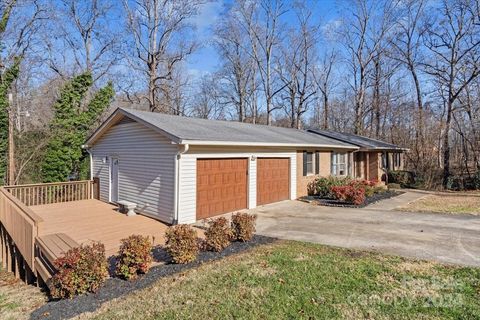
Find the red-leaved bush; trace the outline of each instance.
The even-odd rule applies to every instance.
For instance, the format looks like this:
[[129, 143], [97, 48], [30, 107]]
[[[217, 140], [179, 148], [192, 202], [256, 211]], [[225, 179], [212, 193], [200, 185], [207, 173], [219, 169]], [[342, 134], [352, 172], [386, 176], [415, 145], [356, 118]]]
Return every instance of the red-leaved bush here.
[[208, 228], [205, 232], [205, 242], [204, 242], [206, 250], [219, 252], [229, 246], [234, 235], [231, 227], [228, 220], [224, 217], [219, 217], [219, 218], [212, 220], [208, 222]]
[[70, 249], [63, 257], [56, 259], [53, 263], [57, 272], [50, 280], [48, 284], [51, 296], [55, 298], [71, 298], [76, 295], [83, 294], [89, 292], [96, 292], [105, 281], [108, 276], [108, 264], [105, 255], [105, 248], [103, 244], [99, 242], [95, 242], [90, 245], [86, 245]]
[[339, 200], [355, 204], [355, 205], [359, 205], [364, 203], [366, 198], [365, 195], [365, 188], [357, 185], [348, 185], [346, 186], [335, 186], [331, 188], [332, 193], [334, 194], [337, 200]]
[[249, 241], [253, 238], [256, 228], [255, 227], [256, 219], [256, 215], [250, 215], [252, 214], [238, 212], [232, 215], [231, 224], [234, 235], [234, 239], [240, 241], [244, 242]]
[[128, 280], [131, 279], [135, 279], [140, 274], [146, 273], [149, 269], [153, 259], [151, 254], [152, 244], [148, 237], [139, 235], [132, 235], [127, 238], [121, 240], [121, 244], [116, 262], [116, 275]]
[[183, 224], [179, 224], [168, 228], [165, 234], [165, 248], [167, 252], [171, 257], [173, 262], [178, 264], [182, 264], [192, 262], [196, 259], [199, 251], [199, 245], [196, 231], [191, 226]]

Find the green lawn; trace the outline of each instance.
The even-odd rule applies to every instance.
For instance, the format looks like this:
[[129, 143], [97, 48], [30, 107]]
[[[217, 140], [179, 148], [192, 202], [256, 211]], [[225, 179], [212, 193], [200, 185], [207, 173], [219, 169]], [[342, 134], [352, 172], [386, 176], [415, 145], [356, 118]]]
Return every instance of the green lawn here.
[[154, 286], [108, 303], [95, 313], [81, 316], [81, 318], [110, 319], [183, 319], [187, 318], [204, 319], [291, 319], [296, 318], [315, 319], [480, 319], [480, 269], [444, 266], [430, 262], [417, 261], [370, 253], [331, 248], [320, 245], [282, 241], [196, 268], [175, 276], [160, 280]]

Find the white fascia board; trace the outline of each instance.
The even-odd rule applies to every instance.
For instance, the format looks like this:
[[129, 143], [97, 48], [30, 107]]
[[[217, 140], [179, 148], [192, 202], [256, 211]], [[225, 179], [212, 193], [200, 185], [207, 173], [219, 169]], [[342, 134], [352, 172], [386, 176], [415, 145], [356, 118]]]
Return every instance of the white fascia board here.
[[276, 147], [290, 147], [299, 148], [297, 147], [306, 148], [318, 148], [341, 149], [345, 149], [356, 150], [360, 148], [356, 146], [325, 145], [323, 144], [313, 144], [291, 143], [277, 143], [255, 142], [243, 142], [221, 141], [215, 141], [193, 140], [182, 140], [179, 144], [199, 145], [222, 146], [253, 146]]

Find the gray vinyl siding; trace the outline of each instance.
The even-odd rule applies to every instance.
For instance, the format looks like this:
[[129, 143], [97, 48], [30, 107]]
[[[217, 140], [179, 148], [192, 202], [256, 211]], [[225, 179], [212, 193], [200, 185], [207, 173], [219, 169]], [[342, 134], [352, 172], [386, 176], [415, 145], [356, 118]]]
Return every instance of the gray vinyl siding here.
[[104, 157], [117, 157], [119, 161], [119, 200], [125, 200], [134, 202], [138, 204], [137, 211], [166, 222], [171, 223], [174, 217], [174, 202], [175, 156], [178, 148], [168, 139], [139, 123], [123, 121], [111, 128], [95, 143], [91, 149], [93, 160], [93, 177], [100, 177], [100, 200], [109, 202], [109, 159], [106, 164], [102, 161]]

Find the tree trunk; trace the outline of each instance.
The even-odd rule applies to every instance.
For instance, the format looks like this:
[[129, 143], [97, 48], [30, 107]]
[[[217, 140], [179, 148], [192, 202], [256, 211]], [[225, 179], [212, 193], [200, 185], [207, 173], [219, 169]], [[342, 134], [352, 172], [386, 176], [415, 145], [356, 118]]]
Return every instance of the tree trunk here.
[[329, 100], [325, 90], [324, 99], [324, 107], [323, 124], [323, 129], [327, 130], [329, 126], [328, 125], [329, 104]]
[[447, 107], [447, 115], [445, 129], [442, 146], [443, 146], [443, 188], [447, 188], [449, 178], [451, 173], [450, 170], [450, 154], [449, 133], [451, 124], [452, 114], [453, 102], [449, 99]]

